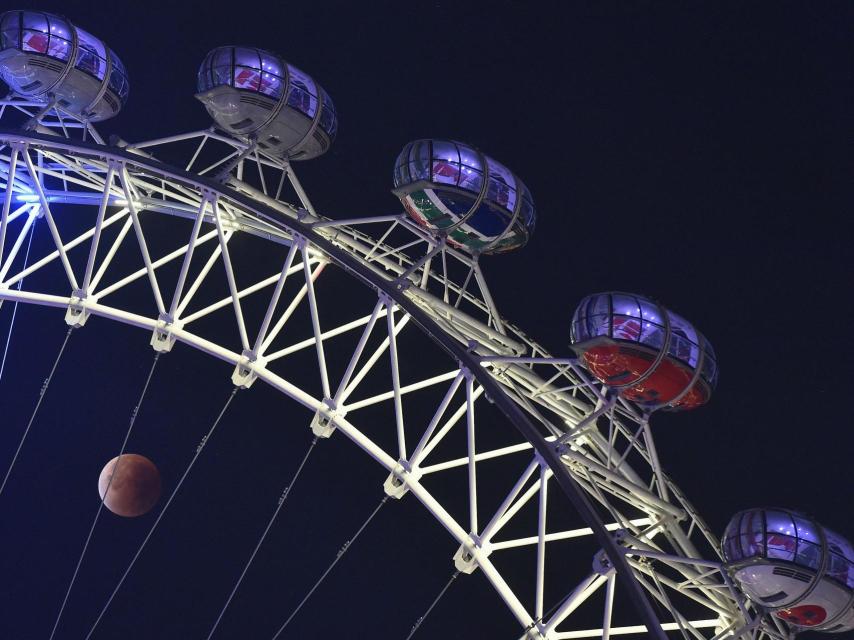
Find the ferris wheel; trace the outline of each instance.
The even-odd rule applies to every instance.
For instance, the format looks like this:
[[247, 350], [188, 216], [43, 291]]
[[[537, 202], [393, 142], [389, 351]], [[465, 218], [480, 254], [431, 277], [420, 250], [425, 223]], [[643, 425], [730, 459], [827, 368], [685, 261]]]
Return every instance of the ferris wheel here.
[[[339, 552], [306, 597], [270, 636], [287, 638], [287, 625], [387, 500], [415, 500], [441, 525], [456, 551], [447, 558], [451, 582], [478, 571], [519, 624], [507, 637], [546, 639], [641, 637], [788, 639], [803, 629], [842, 631], [854, 628], [854, 554], [846, 541], [809, 520], [779, 510], [737, 515], [722, 544], [665, 470], [655, 448], [654, 411], [694, 409], [711, 398], [718, 368], [712, 347], [689, 321], [646, 297], [612, 291], [583, 298], [570, 325], [574, 351], [554, 356], [498, 311], [479, 257], [521, 248], [535, 228], [534, 199], [517, 174], [473, 146], [442, 139], [417, 140], [404, 147], [394, 166], [394, 189], [405, 212], [334, 220], [316, 211], [295, 173], [295, 163], [323, 154], [335, 140], [337, 119], [332, 99], [311, 76], [267, 50], [220, 46], [202, 61], [196, 95], [215, 122], [213, 127], [144, 142], [104, 141], [93, 124], [118, 112], [128, 95], [127, 73], [118, 57], [103, 42], [60, 17], [16, 10], [3, 15], [0, 71], [14, 93], [0, 105], [0, 170], [4, 192], [0, 237], [0, 301], [63, 309], [69, 335], [89, 329], [92, 315], [146, 331], [156, 362], [179, 342], [232, 365], [234, 391], [159, 507], [155, 521], [87, 632], [92, 638], [157, 528], [238, 390], [266, 384], [314, 415], [304, 427], [307, 450], [294, 482], [320, 441], [344, 437], [385, 471], [384, 499]], [[290, 482], [259, 539], [234, 552], [247, 562], [210, 611], [211, 638], [295, 483]], [[87, 552], [87, 538], [57, 613], [49, 637], [62, 637], [62, 616]], [[52, 240], [46, 252], [27, 255], [28, 240], [36, 228]], [[7, 480], [37, 418], [38, 403], [11, 460]], [[128, 432], [115, 435], [119, 469], [133, 428], [135, 411]], [[569, 580], [566, 559], [586, 570]], [[109, 497], [113, 471], [109, 472], [98, 513]], [[786, 532], [771, 527], [788, 516]], [[521, 557], [531, 571], [515, 570]]]

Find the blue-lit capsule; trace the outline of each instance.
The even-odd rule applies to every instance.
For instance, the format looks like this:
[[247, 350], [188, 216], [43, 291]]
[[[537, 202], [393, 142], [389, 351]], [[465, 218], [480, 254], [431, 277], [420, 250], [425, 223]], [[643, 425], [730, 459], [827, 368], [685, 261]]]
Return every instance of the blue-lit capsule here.
[[47, 104], [53, 100], [62, 110], [91, 121], [100, 121], [116, 115], [127, 100], [129, 89], [126, 71], [116, 54], [100, 40], [61, 17], [49, 13], [17, 10], [5, 12], [0, 18], [0, 75], [14, 94]]
[[430, 139], [414, 141], [406, 145], [398, 157], [394, 169], [394, 191], [414, 221], [438, 234], [445, 235], [449, 244], [476, 253], [495, 253], [513, 250], [526, 244], [534, 230], [536, 214], [530, 193], [520, 179], [503, 165], [468, 145], [452, 141]]
[[196, 97], [204, 104], [212, 118], [222, 127], [233, 134], [255, 140], [260, 148], [269, 154], [295, 160], [311, 159], [325, 153], [331, 145], [337, 132], [337, 117], [331, 98], [308, 74], [289, 64], [276, 54], [255, 48], [225, 46], [214, 49], [206, 56], [199, 71]]
[[747, 510], [734, 515], [721, 539], [721, 550], [730, 574], [749, 598], [800, 631], [810, 630], [837, 633], [854, 630], [854, 548], [845, 538], [797, 512], [774, 508]]

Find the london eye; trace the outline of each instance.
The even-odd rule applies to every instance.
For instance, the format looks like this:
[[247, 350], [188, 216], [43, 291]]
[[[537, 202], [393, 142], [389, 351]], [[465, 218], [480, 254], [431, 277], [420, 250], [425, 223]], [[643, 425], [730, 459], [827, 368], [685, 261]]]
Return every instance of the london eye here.
[[[570, 291], [561, 277], [550, 285], [567, 303], [563, 351], [553, 353], [500, 311], [492, 264], [523, 253], [550, 216], [512, 160], [451, 136], [406, 140], [380, 171], [397, 200], [386, 212], [365, 214], [358, 193], [343, 194], [339, 215], [326, 215], [301, 180], [303, 169], [334, 149], [340, 118], [329, 86], [262, 43], [213, 47], [186, 82], [197, 103], [198, 128], [147, 139], [99, 132], [133, 98], [133, 71], [110, 46], [69, 18], [37, 11], [8, 11], [1, 18], [0, 72], [11, 93], [0, 104], [3, 205], [0, 227], [0, 299], [9, 315], [0, 394], [40, 378], [39, 394], [6, 400], [23, 419], [6, 425], [1, 509], [51, 566], [48, 574], [8, 550], [10, 571], [31, 576], [3, 597], [13, 608], [28, 588], [42, 602], [39, 619], [26, 624], [39, 637], [112, 637], [133, 632], [137, 615], [169, 637], [279, 637], [310, 633], [349, 609], [323, 592], [337, 579], [354, 592], [351, 611], [375, 600], [378, 634], [392, 634], [384, 610], [406, 608], [412, 624], [396, 631], [403, 638], [429, 634], [427, 626], [466, 581], [500, 605], [507, 637], [553, 639], [612, 637], [789, 639], [804, 631], [843, 633], [854, 629], [854, 552], [845, 537], [794, 508], [741, 506], [724, 532], [714, 530], [668, 471], [656, 426], [661, 418], [684, 427], [714, 399], [720, 362], [703, 323], [644, 293]], [[52, 527], [31, 517], [31, 500], [54, 512]], [[444, 561], [444, 578], [425, 582], [419, 573]], [[348, 570], [363, 545], [383, 551]], [[352, 622], [356, 638], [370, 632], [372, 622]], [[476, 634], [479, 609], [458, 636]], [[26, 356], [25, 334], [40, 357]], [[334, 200], [335, 176], [326, 176]]]

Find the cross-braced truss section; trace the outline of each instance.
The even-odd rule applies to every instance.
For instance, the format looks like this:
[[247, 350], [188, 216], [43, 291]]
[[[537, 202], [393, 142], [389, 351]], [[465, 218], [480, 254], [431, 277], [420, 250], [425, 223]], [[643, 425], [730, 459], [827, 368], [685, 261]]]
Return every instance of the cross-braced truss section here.
[[[630, 604], [616, 596], [617, 569], [626, 565], [659, 616], [664, 635], [679, 638], [787, 638], [785, 630], [752, 610], [732, 585], [717, 553], [718, 541], [666, 473], [658, 458], [648, 414], [601, 388], [574, 358], [554, 358], [498, 313], [477, 259], [460, 253], [399, 215], [340, 221], [325, 219], [313, 210], [289, 164], [211, 130], [116, 149], [33, 134], [0, 134], [0, 173], [4, 195], [0, 236], [0, 299], [65, 308], [67, 323], [82, 327], [92, 314], [147, 329], [155, 351], [168, 352], [178, 340], [234, 365], [233, 382], [247, 388], [260, 379], [310, 410], [312, 431], [322, 439], [342, 433], [389, 472], [384, 491], [396, 499], [412, 493], [454, 539], [456, 568], [466, 574], [480, 569], [518, 621], [521, 637], [560, 639], [650, 634]], [[555, 480], [569, 476], [621, 549], [620, 562], [601, 550], [591, 522], [579, 514]], [[52, 246], [21, 267], [21, 247], [36, 218], [45, 220]], [[537, 429], [539, 446], [520, 433], [500, 410], [499, 393], [517, 405]], [[188, 171], [175, 170], [151, 158], [175, 144], [189, 150]], [[465, 357], [423, 357], [438, 333], [462, 346]], [[558, 465], [542, 457], [543, 445], [557, 454]], [[215, 142], [226, 148], [216, 159], [207, 154]], [[590, 570], [573, 576], [570, 568], [582, 565]], [[296, 205], [285, 204], [286, 190], [296, 197]]]

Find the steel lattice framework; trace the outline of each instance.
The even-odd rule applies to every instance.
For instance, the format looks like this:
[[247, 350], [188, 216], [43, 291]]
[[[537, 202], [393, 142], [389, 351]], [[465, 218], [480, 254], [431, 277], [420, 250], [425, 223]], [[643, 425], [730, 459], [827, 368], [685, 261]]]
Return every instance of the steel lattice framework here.
[[[630, 402], [610, 394], [573, 358], [554, 357], [498, 313], [477, 258], [455, 250], [411, 222], [404, 214], [333, 221], [316, 213], [289, 164], [212, 129], [135, 144], [105, 145], [89, 125], [25, 102], [8, 100], [1, 108], [30, 117], [27, 127], [0, 133], [0, 177], [5, 194], [0, 225], [0, 300], [65, 308], [67, 324], [81, 327], [92, 314], [147, 330], [154, 350], [167, 353], [177, 340], [234, 365], [233, 383], [246, 388], [259, 379], [313, 412], [312, 431], [324, 439], [340, 431], [389, 473], [384, 490], [394, 498], [413, 495], [460, 546], [453, 561], [464, 574], [480, 569], [518, 621], [522, 638], [559, 639], [643, 635], [705, 639], [791, 637], [780, 623], [755, 611], [731, 583], [718, 554], [718, 540], [660, 465], [648, 416]], [[592, 567], [582, 580], [555, 587], [549, 569], [560, 554], [585, 555]], [[21, 248], [36, 218], [43, 218], [53, 241], [52, 249], [21, 268]], [[535, 578], [532, 584], [501, 568], [508, 550], [527, 550]], [[403, 376], [401, 363], [415, 357], [408, 340], [427, 335], [437, 355]], [[288, 358], [314, 352], [312, 375], [295, 376]], [[573, 613], [592, 602], [601, 608], [601, 626], [593, 627]], [[483, 468], [501, 467], [504, 485], [483, 488]], [[310, 335], [294, 335], [289, 329], [300, 312], [310, 317]], [[615, 603], [615, 582], [621, 579], [634, 603]], [[616, 624], [615, 605], [625, 608], [637, 624]], [[181, 170], [154, 159], [183, 155], [188, 161]], [[438, 485], [462, 498], [450, 504], [435, 497]], [[580, 526], [569, 527], [554, 513], [576, 513]], [[258, 276], [258, 254], [277, 266]], [[329, 365], [330, 348], [347, 364], [343, 369]], [[602, 551], [591, 558], [586, 548], [593, 536]], [[651, 601], [669, 614], [658, 625]], [[119, 254], [135, 256], [137, 267], [129, 270]], [[353, 299], [355, 289], [365, 308], [338, 302]], [[65, 237], [68, 218], [74, 219], [75, 236]], [[488, 435], [477, 417], [490, 415]], [[374, 394], [378, 379], [387, 391]]]

